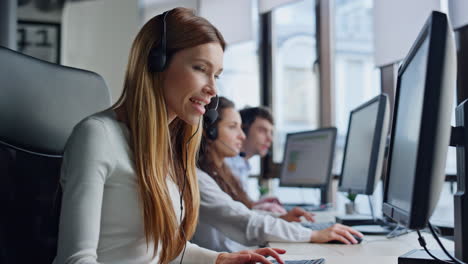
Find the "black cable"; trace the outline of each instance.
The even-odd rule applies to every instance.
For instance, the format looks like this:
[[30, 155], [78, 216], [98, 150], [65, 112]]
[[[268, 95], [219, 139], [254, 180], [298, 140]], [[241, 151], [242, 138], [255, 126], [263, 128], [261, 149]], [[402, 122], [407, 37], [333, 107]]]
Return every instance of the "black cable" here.
[[200, 118], [198, 124], [196, 131], [191, 135], [187, 141], [186, 145], [185, 154], [185, 159], [183, 163], [184, 175], [182, 187], [182, 189], [180, 193], [180, 211], [181, 209], [180, 218], [180, 226], [184, 240], [185, 242], [180, 261], [180, 264], [182, 264], [183, 259], [185, 254], [187, 241], [184, 229], [183, 228], [182, 222], [183, 214], [183, 196], [185, 189], [187, 176], [187, 172], [188, 152], [188, 145], [192, 139], [197, 133], [199, 129], [201, 120]]
[[445, 261], [440, 259], [435, 256], [427, 249], [425, 240], [422, 236], [419, 230], [416, 230], [419, 238], [418, 239], [419, 244], [423, 247], [427, 254], [433, 258], [434, 259], [440, 262], [445, 263], [454, 263], [450, 261]]
[[464, 262], [451, 255], [446, 249], [445, 247], [440, 240], [434, 229], [430, 223], [431, 222], [428, 222], [428, 226], [433, 236], [441, 248], [448, 257], [453, 260], [453, 262], [461, 264], [465, 264]]

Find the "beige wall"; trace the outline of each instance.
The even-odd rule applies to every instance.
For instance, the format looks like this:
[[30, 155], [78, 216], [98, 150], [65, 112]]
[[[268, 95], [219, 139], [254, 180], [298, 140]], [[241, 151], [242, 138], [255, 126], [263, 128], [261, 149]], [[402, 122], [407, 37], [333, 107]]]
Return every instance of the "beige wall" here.
[[102, 0], [98, 1], [67, 2], [63, 10], [62, 29], [62, 64], [68, 66], [80, 68], [96, 72], [104, 78], [111, 92], [112, 101], [115, 102], [121, 94], [128, 57], [132, 42], [139, 28], [139, 17], [138, 0]]

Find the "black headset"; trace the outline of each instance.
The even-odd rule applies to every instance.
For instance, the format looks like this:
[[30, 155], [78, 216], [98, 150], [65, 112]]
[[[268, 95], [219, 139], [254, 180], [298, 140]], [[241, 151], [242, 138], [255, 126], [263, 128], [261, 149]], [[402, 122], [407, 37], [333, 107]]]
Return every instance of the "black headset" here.
[[218, 130], [216, 125], [212, 124], [210, 126], [209, 124], [205, 130], [205, 131], [207, 138], [213, 141], [217, 139], [218, 135]]
[[150, 72], [161, 72], [165, 70], [167, 62], [166, 47], [166, 18], [169, 12], [170, 11], [166, 11], [161, 15], [162, 17], [162, 31], [161, 40], [160, 44], [155, 47], [152, 48], [149, 54], [148, 61], [148, 67]]
[[207, 138], [211, 140], [216, 140], [218, 136], [218, 131], [217, 126], [215, 123], [216, 119], [218, 118], [218, 114], [217, 110], [219, 102], [219, 98], [217, 94], [215, 98], [216, 102], [215, 106], [211, 108], [205, 113], [204, 118], [204, 127]]

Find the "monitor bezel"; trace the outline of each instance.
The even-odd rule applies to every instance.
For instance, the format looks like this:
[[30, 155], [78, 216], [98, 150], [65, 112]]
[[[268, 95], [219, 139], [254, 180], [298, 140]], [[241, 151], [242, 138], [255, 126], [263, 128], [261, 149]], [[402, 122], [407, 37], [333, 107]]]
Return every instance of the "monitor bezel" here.
[[[348, 124], [348, 128], [346, 136], [345, 146], [344, 147], [342, 164], [338, 190], [342, 192], [349, 192], [358, 194], [371, 195], [373, 194], [375, 186], [376, 176], [379, 160], [379, 155], [381, 151], [381, 143], [382, 137], [388, 138], [387, 137], [388, 128], [386, 134], [382, 135], [384, 129], [387, 104], [388, 102], [386, 94], [380, 94], [354, 109], [350, 113]], [[349, 145], [349, 134], [353, 117], [362, 110], [367, 108], [377, 102], [378, 106], [376, 121], [374, 129], [374, 136], [372, 140], [372, 145], [371, 156], [367, 178], [366, 186], [362, 188], [350, 188], [343, 185], [343, 174], [346, 163], [347, 152]], [[383, 146], [384, 150], [385, 146]]]
[[[444, 64], [447, 33], [447, 20], [444, 14], [433, 12], [424, 25], [416, 40], [398, 71], [397, 87], [396, 92], [390, 143], [389, 150], [387, 172], [385, 177], [383, 206], [382, 207], [383, 214], [411, 229], [421, 229], [425, 227], [429, 218], [429, 203], [427, 202], [430, 197], [430, 193], [432, 181], [427, 181], [427, 177], [432, 174], [434, 155], [419, 155], [422, 153], [434, 153], [434, 146], [433, 142], [436, 135], [436, 131], [439, 120], [438, 112], [441, 104], [440, 99], [441, 89], [443, 77], [444, 67], [439, 66]], [[389, 183], [391, 172], [394, 141], [398, 119], [396, 120], [399, 107], [400, 96], [401, 78], [408, 66], [425, 40], [429, 40], [427, 55], [427, 61], [421, 119], [421, 126], [419, 132], [419, 137], [412, 196], [409, 210], [402, 209], [388, 202]], [[425, 225], [420, 223], [426, 221]], [[418, 206], [417, 211], [414, 205]]]
[[[304, 131], [298, 132], [288, 133], [286, 137], [286, 142], [284, 147], [283, 156], [283, 161], [280, 166], [279, 179], [280, 179], [279, 184], [280, 187], [304, 187], [317, 188], [321, 188], [329, 186], [332, 177], [332, 170], [334, 159], [336, 140], [337, 131], [336, 127], [328, 127], [314, 130]], [[284, 158], [287, 152], [287, 148], [290, 138], [298, 135], [309, 134], [313, 135], [314, 134], [323, 133], [325, 132], [330, 133], [332, 137], [331, 145], [331, 149], [329, 159], [329, 163], [327, 171], [328, 176], [326, 182], [322, 184], [308, 184], [286, 183], [283, 180], [282, 173], [285, 165]]]

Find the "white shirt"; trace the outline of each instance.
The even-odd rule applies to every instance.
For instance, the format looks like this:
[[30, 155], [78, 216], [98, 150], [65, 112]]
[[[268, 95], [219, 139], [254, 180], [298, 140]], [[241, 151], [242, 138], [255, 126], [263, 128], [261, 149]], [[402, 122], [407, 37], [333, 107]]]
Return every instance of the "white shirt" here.
[[247, 194], [248, 192], [248, 179], [250, 175], [251, 169], [251, 167], [248, 161], [244, 158], [238, 155], [234, 157], [229, 157], [224, 159], [225, 162], [231, 170], [233, 174], [239, 181], [240, 182], [243, 189]]
[[[128, 144], [129, 132], [125, 125], [116, 121], [114, 111], [106, 111], [87, 118], [76, 126], [67, 144], [62, 166], [61, 183], [63, 190], [62, 206], [59, 227], [58, 250], [54, 263], [58, 264], [67, 263], [102, 263], [124, 264], [133, 263], [137, 264], [157, 263], [159, 258], [159, 251], [153, 259], [153, 242], [147, 245], [144, 232], [144, 224], [136, 175], [133, 164], [131, 151]], [[183, 263], [214, 263], [219, 254], [188, 243]], [[177, 218], [180, 219], [180, 204], [178, 187], [167, 176], [167, 183], [170, 195]]]
[[194, 236], [192, 242], [209, 249], [220, 251], [238, 251], [247, 247], [263, 245], [269, 242], [309, 242], [312, 235], [312, 230], [304, 227], [296, 223], [290, 223], [280, 218], [277, 218], [267, 214], [260, 214], [248, 208], [243, 204], [234, 200], [220, 188], [216, 182], [204, 171], [197, 169], [197, 174], [199, 185], [201, 198], [199, 222]]

